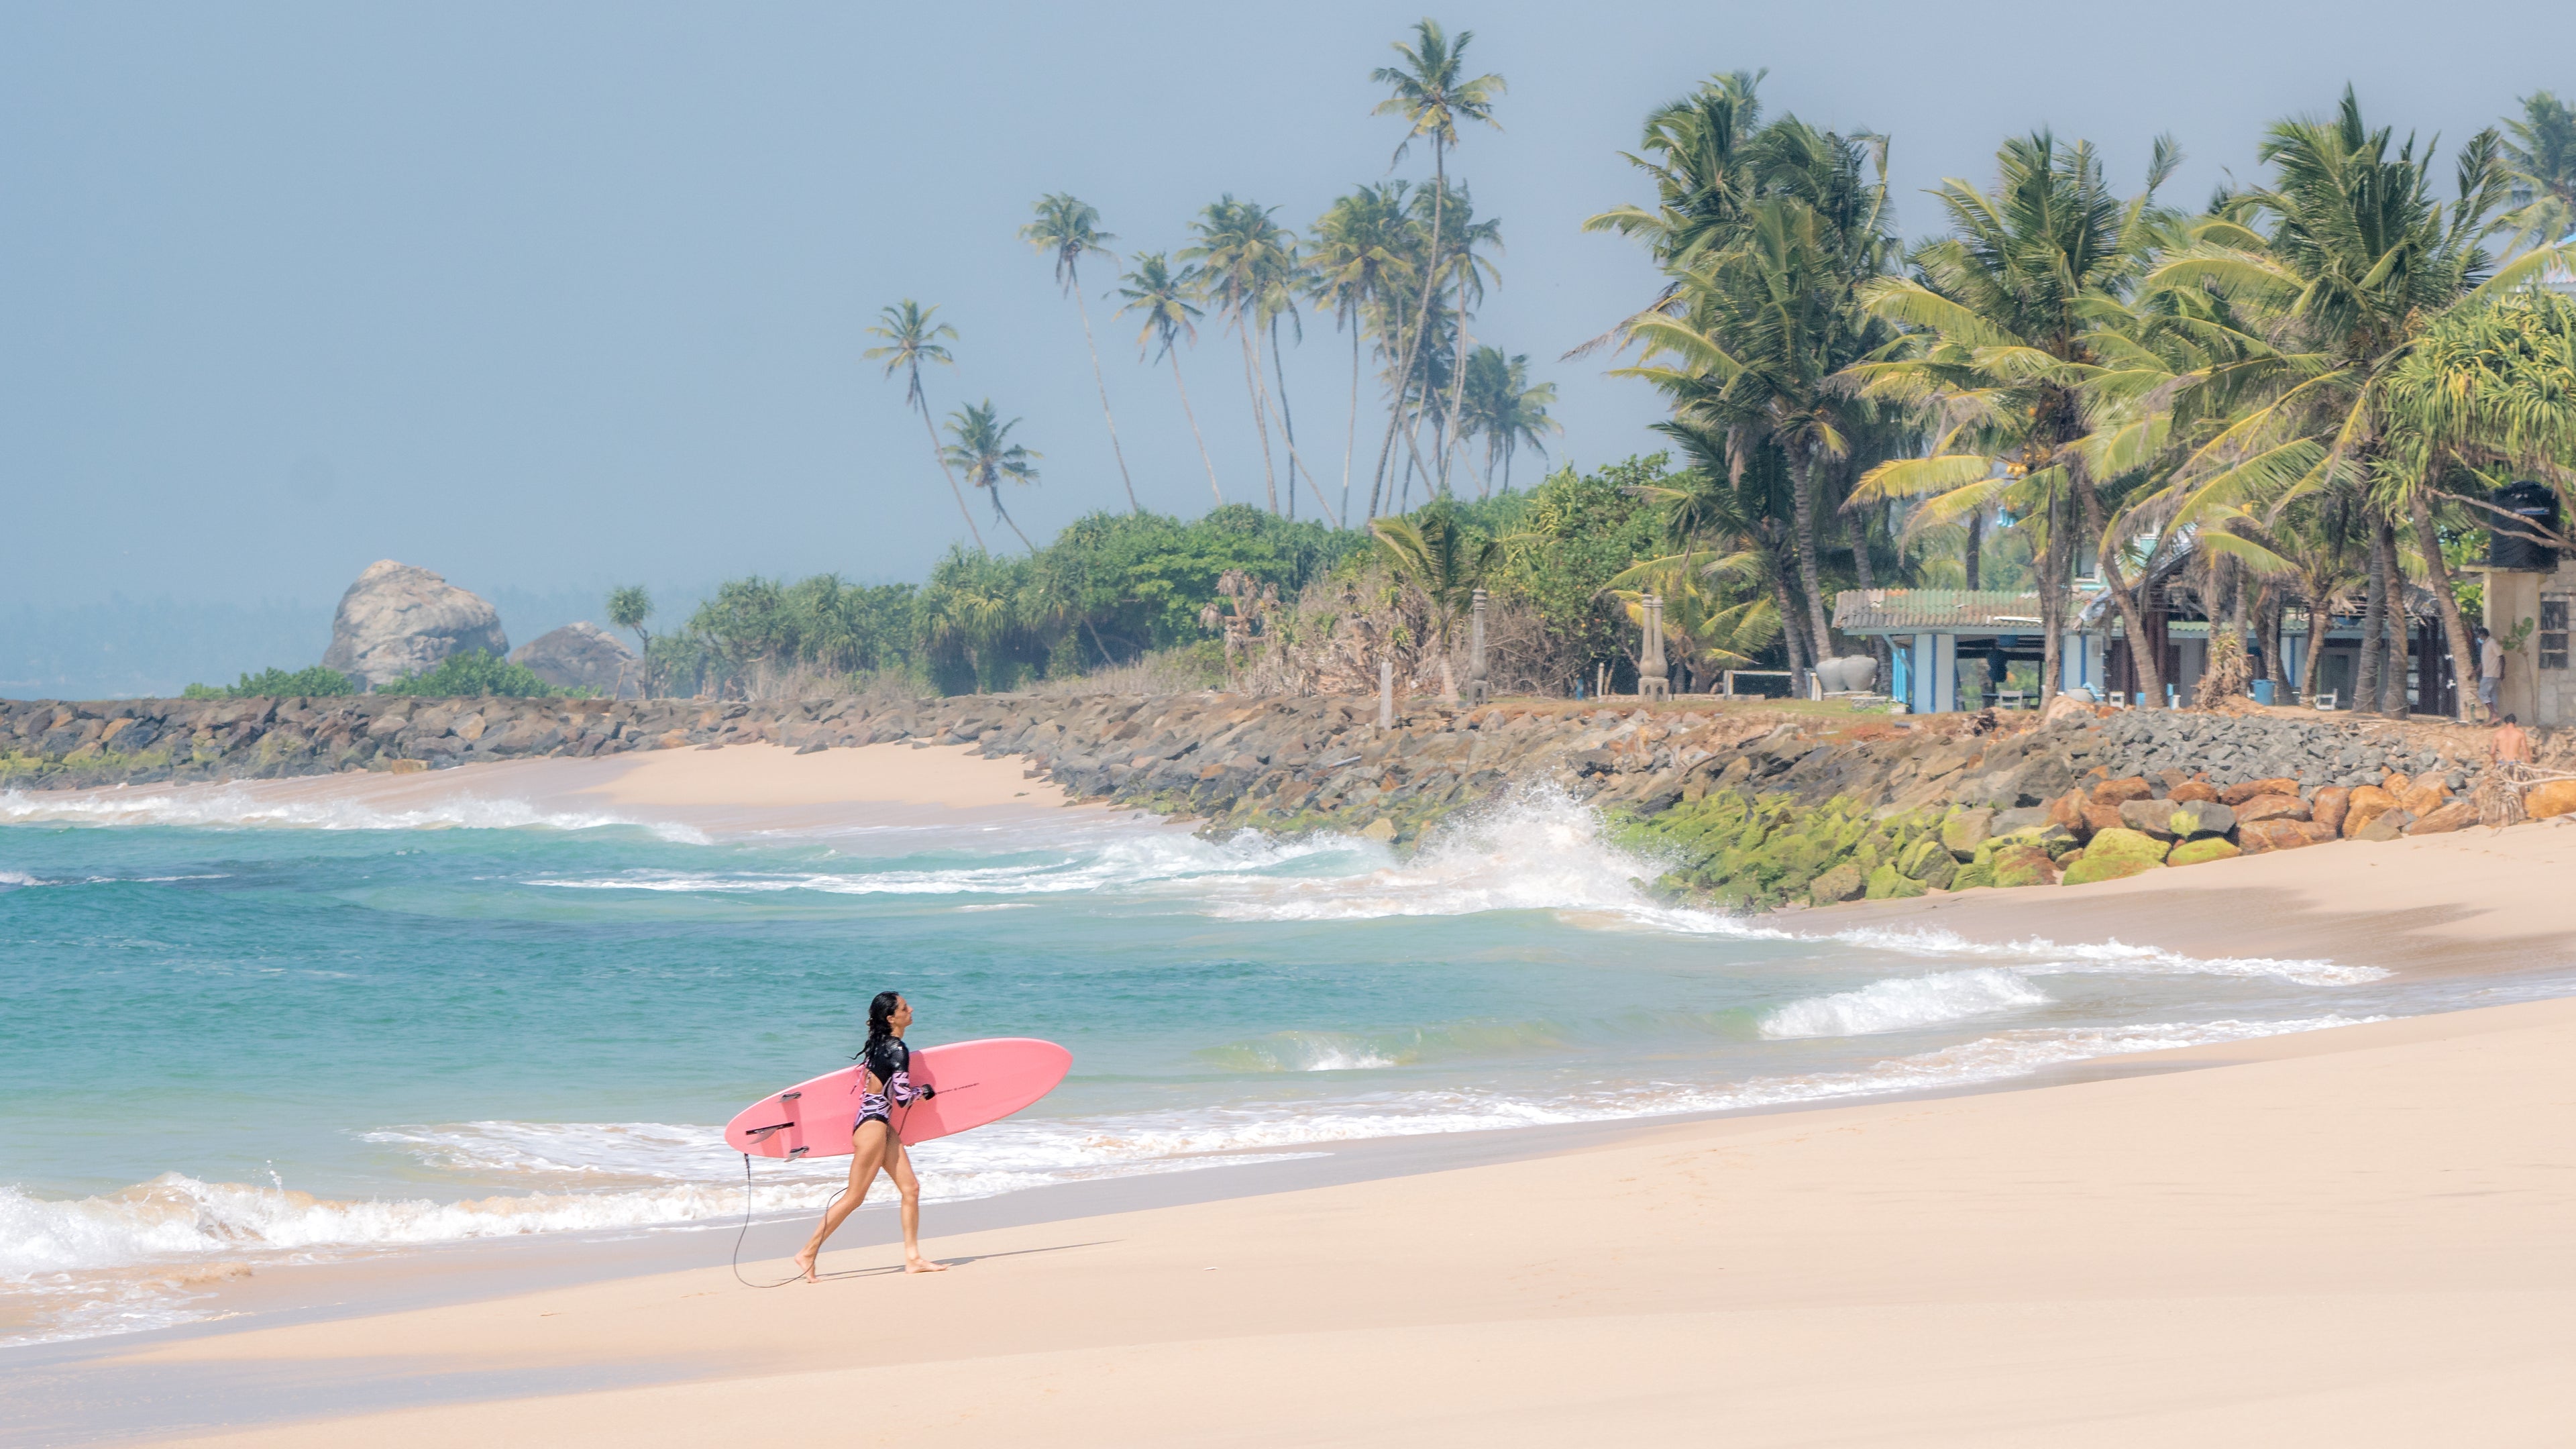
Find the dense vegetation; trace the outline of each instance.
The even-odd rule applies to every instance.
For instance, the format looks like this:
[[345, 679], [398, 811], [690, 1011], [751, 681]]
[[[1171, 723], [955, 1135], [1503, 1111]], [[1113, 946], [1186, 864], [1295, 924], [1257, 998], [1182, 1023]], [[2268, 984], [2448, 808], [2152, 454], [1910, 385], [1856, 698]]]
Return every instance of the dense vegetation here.
[[[527, 667], [476, 650], [450, 656], [436, 667], [377, 687], [375, 694], [434, 697], [588, 697], [590, 690], [553, 687]], [[359, 692], [358, 686], [347, 674], [318, 664], [296, 672], [273, 668], [242, 676], [235, 686], [220, 686], [192, 683], [182, 691], [185, 698], [308, 697], [344, 696]]]
[[358, 691], [347, 675], [325, 666], [315, 665], [302, 670], [290, 671], [272, 667], [254, 674], [244, 673], [233, 687], [193, 683], [183, 689], [184, 698], [229, 698], [306, 696], [323, 697], [349, 695]]
[[[1446, 635], [1452, 586], [1488, 586], [1526, 685], [1562, 689], [1633, 652], [1620, 627], [1645, 589], [1663, 596], [1670, 651], [1688, 666], [1810, 663], [1858, 647], [1829, 626], [1837, 591], [1883, 585], [2035, 590], [2052, 627], [2097, 577], [2136, 638], [2150, 589], [2178, 590], [2218, 622], [2205, 692], [2242, 690], [2258, 656], [2278, 680], [2285, 613], [2362, 618], [2361, 707], [2402, 708], [2403, 584], [2422, 581], [2461, 660], [2476, 586], [2460, 577], [2505, 481], [2535, 476], [2576, 492], [2576, 305], [2545, 287], [2576, 255], [2576, 111], [2546, 91], [2448, 157], [2367, 119], [2358, 99], [2268, 128], [2256, 176], [2187, 211], [2161, 194], [2181, 155], [2161, 140], [2140, 190], [2118, 193], [2090, 145], [2039, 131], [2002, 144], [1986, 184], [1953, 179], [1932, 193], [1940, 230], [1910, 244], [1896, 232], [1881, 135], [1765, 113], [1756, 72], [1728, 73], [1649, 113], [1631, 162], [1651, 193], [1586, 223], [1646, 247], [1661, 285], [1585, 349], [1631, 354], [1616, 372], [1662, 391], [1675, 468], [1638, 463], [1513, 494], [1510, 461], [1554, 431], [1524, 357], [1470, 344], [1501, 236], [1449, 165], [1464, 136], [1495, 121], [1506, 86], [1465, 64], [1473, 36], [1423, 21], [1373, 79], [1431, 176], [1361, 184], [1299, 234], [1231, 193], [1202, 210], [1182, 247], [1131, 254], [1113, 290], [1146, 361], [1168, 362], [1195, 436], [1197, 414], [1174, 355], [1209, 325], [1233, 333], [1257, 433], [1264, 526], [1228, 498], [1228, 468], [1197, 446], [1219, 511], [1205, 525], [1097, 514], [1020, 561], [961, 550], [912, 595], [869, 594], [837, 652], [728, 641], [722, 609], [668, 644], [699, 677], [739, 679], [790, 658], [842, 669], [907, 669], [946, 688], [993, 687], [1219, 639], [1223, 666], [1273, 687], [1311, 686], [1374, 648], [1420, 670], [1422, 629]], [[1008, 527], [1001, 486], [1036, 484], [1035, 458], [988, 402], [957, 412], [940, 441], [921, 369], [954, 364], [955, 331], [911, 299], [885, 310], [876, 357], [904, 382], [960, 507], [977, 488]], [[1338, 439], [1296, 434], [1281, 355], [1304, 307], [1349, 333], [1353, 385]], [[1083, 262], [1119, 263], [1094, 208], [1061, 193], [1042, 198], [1022, 235], [1050, 261], [1092, 340]], [[797, 612], [786, 591], [749, 580], [728, 609], [762, 622]], [[1281, 551], [1302, 497], [1336, 525]], [[1117, 428], [1095, 339], [1091, 355], [1113, 451]], [[1359, 392], [1372, 377], [1384, 426], [1365, 420]], [[2161, 692], [2160, 660], [2139, 657], [2144, 692]], [[1315, 630], [1342, 631], [1339, 661]]]

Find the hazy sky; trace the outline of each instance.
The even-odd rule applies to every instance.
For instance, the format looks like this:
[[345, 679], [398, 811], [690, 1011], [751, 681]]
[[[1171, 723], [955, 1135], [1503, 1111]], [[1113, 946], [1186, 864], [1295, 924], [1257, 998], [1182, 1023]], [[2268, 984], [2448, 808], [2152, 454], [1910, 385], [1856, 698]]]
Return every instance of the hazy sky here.
[[[1042, 483], [1010, 500], [1033, 536], [1121, 499], [1074, 313], [1015, 230], [1039, 193], [1068, 189], [1097, 205], [1123, 249], [1181, 246], [1190, 214], [1223, 192], [1260, 200], [1300, 227], [1350, 184], [1383, 178], [1399, 131], [1368, 78], [1417, 6], [1330, 2], [1282, 6], [9, 5], [0, 22], [0, 604], [76, 604], [121, 592], [204, 600], [331, 599], [370, 560], [396, 556], [483, 590], [836, 570], [867, 581], [915, 577], [964, 530], [916, 419], [859, 353], [877, 307], [913, 295], [959, 328], [958, 367], [929, 377], [939, 412], [989, 395], [1044, 457]], [[2329, 107], [2348, 78], [2375, 119], [2456, 142], [2538, 86], [2576, 91], [2576, 6], [2541, 1], [2426, 10], [2369, 0], [2349, 5], [1457, 5], [1441, 18], [1476, 31], [1470, 62], [1509, 79], [1500, 131], [1469, 134], [1455, 168], [1504, 228], [1503, 281], [1475, 328], [1561, 387], [1559, 457], [1589, 466], [1649, 446], [1650, 396], [1557, 356], [1643, 299], [1651, 278], [1627, 243], [1577, 231], [1584, 215], [1644, 193], [1619, 158], [1645, 111], [1715, 70], [1768, 67], [1767, 99], [1826, 126], [1887, 130], [1908, 233], [1933, 223], [1920, 189], [1949, 174], [1986, 179], [2000, 138], [2041, 124], [2098, 142], [2123, 189], [2136, 185], [2151, 135], [2171, 129], [2191, 155], [2169, 195], [2195, 203], [2278, 114]], [[1100, 267], [1086, 276], [1128, 457], [1147, 506], [1196, 513], [1211, 500], [1166, 370], [1141, 366]], [[1211, 327], [1184, 366], [1229, 499], [1258, 499], [1262, 482], [1235, 342]], [[1290, 397], [1317, 470], [1336, 476], [1350, 354], [1328, 319], [1310, 319]]]

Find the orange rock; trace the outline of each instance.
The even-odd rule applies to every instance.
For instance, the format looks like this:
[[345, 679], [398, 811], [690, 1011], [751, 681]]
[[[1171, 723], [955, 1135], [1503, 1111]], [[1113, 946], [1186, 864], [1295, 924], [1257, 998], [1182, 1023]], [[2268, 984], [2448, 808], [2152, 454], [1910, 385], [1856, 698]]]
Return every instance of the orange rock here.
[[2345, 818], [2349, 804], [2350, 790], [2340, 786], [2327, 786], [2319, 789], [2310, 802], [2312, 820], [2330, 830], [2339, 830]]
[[2262, 796], [2277, 795], [2296, 797], [2299, 789], [2298, 781], [2287, 778], [2274, 778], [2265, 780], [2247, 781], [2225, 787], [2219, 794], [2220, 801], [2233, 807]]
[[2050, 824], [2064, 828], [2080, 837], [2089, 835], [2092, 828], [2088, 816], [2089, 799], [2084, 791], [2072, 790], [2050, 802], [2048, 820]]
[[2447, 799], [2447, 792], [2436, 777], [2431, 784], [2415, 784], [2399, 795], [2399, 805], [2421, 819], [2428, 817], [2440, 809]]
[[2216, 802], [2220, 799], [2217, 789], [2204, 780], [2195, 778], [2175, 785], [2171, 788], [2168, 798], [2178, 803], [2196, 800]]
[[2353, 788], [2341, 826], [2341, 835], [2347, 839], [2354, 838], [2380, 815], [2400, 807], [2397, 798], [2383, 787], [2365, 785]]
[[2233, 806], [2239, 824], [2273, 820], [2305, 821], [2312, 817], [2311, 807], [2294, 793], [2256, 795]]
[[2479, 809], [2473, 800], [2460, 799], [2443, 804], [2428, 813], [2421, 814], [2404, 832], [2410, 836], [2453, 832], [2479, 822]]
[[[2117, 805], [2130, 800], [2149, 798], [2153, 792], [2150, 783], [2140, 775], [2102, 781], [2092, 789], [2092, 800], [2095, 805], [2108, 805], [2114, 807], [2115, 818]], [[2116, 817], [2111, 823], [2117, 824]]]
[[2097, 801], [2085, 806], [2086, 835], [2108, 829], [2123, 828], [2123, 819], [2117, 803], [2108, 804]]
[[2339, 839], [2337, 831], [2311, 821], [2309, 822], [2289, 822], [2298, 825], [2300, 831], [2309, 844], [2322, 844], [2331, 843]]
[[2523, 796], [2524, 811], [2530, 819], [2543, 819], [2576, 813], [2576, 780], [2554, 780], [2531, 787]]

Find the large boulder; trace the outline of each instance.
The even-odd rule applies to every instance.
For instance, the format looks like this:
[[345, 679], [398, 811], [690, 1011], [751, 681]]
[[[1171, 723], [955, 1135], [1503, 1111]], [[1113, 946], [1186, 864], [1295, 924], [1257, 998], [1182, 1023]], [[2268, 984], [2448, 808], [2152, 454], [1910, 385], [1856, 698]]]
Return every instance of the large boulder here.
[[2294, 778], [2276, 777], [2267, 779], [2245, 781], [2229, 785], [2217, 794], [2220, 801], [2232, 807], [2240, 807], [2257, 798], [2268, 796], [2282, 796], [2297, 797], [2300, 783]]
[[2164, 841], [2227, 834], [2237, 826], [2233, 810], [2213, 800], [2132, 800], [2121, 806], [2122, 824], [2128, 829]]
[[2576, 813], [2576, 780], [2552, 780], [2530, 787], [2523, 795], [2523, 806], [2528, 819], [2543, 819]]
[[2311, 817], [2311, 807], [2292, 792], [2290, 793], [2257, 795], [2237, 803], [2234, 808], [2240, 828], [2245, 824], [2282, 819], [2305, 821]]
[[2342, 835], [2348, 839], [2357, 839], [2379, 815], [2400, 809], [2397, 799], [2382, 786], [2361, 785], [2351, 790], [2348, 804], [2341, 823]]
[[453, 654], [470, 651], [506, 656], [510, 647], [495, 609], [486, 600], [449, 584], [434, 571], [383, 559], [368, 567], [345, 593], [335, 614], [332, 642], [321, 662], [371, 688], [431, 669]]
[[567, 625], [536, 638], [509, 656], [511, 661], [525, 666], [548, 683], [561, 688], [589, 688], [609, 697], [633, 697], [638, 691], [637, 655], [608, 631], [586, 621]]
[[2479, 823], [2480, 811], [2475, 801], [2467, 799], [2453, 799], [2418, 817], [2405, 831], [2409, 836], [2448, 833]]

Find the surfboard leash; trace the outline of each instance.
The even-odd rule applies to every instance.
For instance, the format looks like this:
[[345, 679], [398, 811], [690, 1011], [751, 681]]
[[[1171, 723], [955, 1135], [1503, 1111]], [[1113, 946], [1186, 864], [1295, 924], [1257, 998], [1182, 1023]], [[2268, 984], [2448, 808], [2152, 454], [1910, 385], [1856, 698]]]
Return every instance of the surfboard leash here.
[[[773, 1283], [754, 1283], [742, 1274], [739, 1260], [754, 1214], [754, 1187], [751, 1154], [742, 1154], [746, 1181], [744, 1218], [731, 1259], [732, 1270], [740, 1283], [755, 1289], [769, 1289], [801, 1281], [803, 1274], [796, 1274]], [[926, 1096], [935, 1096], [937, 1091], [934, 1086], [926, 1093], [916, 1092], [914, 1097], [895, 1106], [907, 1125], [911, 1106]], [[824, 1205], [826, 1214], [834, 1202], [849, 1190], [846, 1181]], [[902, 1128], [889, 1120], [889, 1134], [898, 1145], [902, 1143]]]

